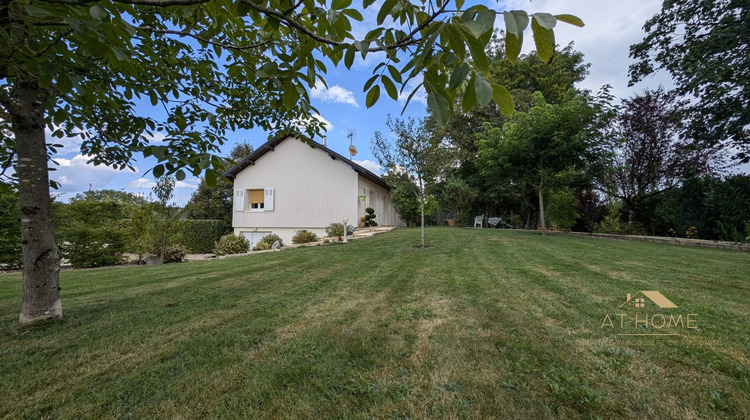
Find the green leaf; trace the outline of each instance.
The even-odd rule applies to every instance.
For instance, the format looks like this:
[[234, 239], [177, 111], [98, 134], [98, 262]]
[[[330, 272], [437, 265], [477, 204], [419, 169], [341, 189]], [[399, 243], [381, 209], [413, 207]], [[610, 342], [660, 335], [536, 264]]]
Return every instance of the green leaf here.
[[356, 49], [354, 48], [348, 48], [346, 52], [344, 58], [344, 63], [347, 69], [350, 69], [353, 64], [354, 59], [355, 57]]
[[154, 167], [152, 172], [153, 172], [154, 177], [159, 178], [164, 175], [165, 169], [165, 168], [163, 165], [159, 164]]
[[372, 87], [372, 88], [368, 93], [366, 97], [366, 108], [370, 108], [376, 103], [379, 98], [380, 94], [380, 85], [376, 85]]
[[206, 170], [205, 175], [205, 180], [207, 185], [211, 188], [215, 188], [217, 184], [217, 180], [216, 175], [212, 170]]
[[454, 27], [450, 26], [446, 26], [446, 31], [448, 39], [448, 44], [450, 48], [462, 62], [465, 58], [465, 47], [463, 38], [461, 36], [461, 32]]
[[465, 0], [457, 0], [455, 1], [456, 9], [459, 11], [465, 2]]
[[186, 177], [186, 176], [185, 172], [181, 169], [175, 173], [175, 176], [178, 181], [183, 181]]
[[24, 8], [29, 15], [33, 17], [49, 17], [56, 16], [56, 14], [55, 13], [44, 9], [29, 5], [25, 5]]
[[98, 5], [94, 5], [89, 9], [89, 13], [93, 19], [101, 21], [105, 20], [108, 16], [108, 12], [105, 9]]
[[381, 80], [386, 91], [389, 96], [394, 100], [398, 100], [398, 91], [395, 85], [394, 84], [387, 76], [383, 75], [381, 78]]
[[555, 15], [555, 18], [560, 21], [579, 27], [583, 27], [585, 26], [583, 21], [578, 17], [573, 15], [567, 14], [558, 14], [560, 15]]
[[396, 67], [392, 65], [388, 65], [388, 70], [391, 75], [391, 76], [396, 83], [402, 83], [402, 77], [400, 73]]
[[496, 11], [491, 9], [487, 10], [481, 10], [477, 15], [476, 21], [482, 23], [485, 29], [483, 33], [490, 32], [494, 29], [494, 25], [496, 17]]
[[299, 98], [299, 94], [297, 90], [294, 86], [287, 86], [284, 91], [282, 99], [284, 106], [287, 110], [293, 110], [295, 107]]
[[454, 69], [451, 75], [449, 84], [448, 89], [451, 90], [455, 90], [465, 79], [469, 72], [470, 68], [466, 62], [455, 68]]
[[506, 51], [506, 57], [512, 64], [516, 63], [521, 51], [523, 40], [523, 35], [522, 33], [518, 36], [507, 32], [505, 41]]
[[512, 34], [517, 36], [521, 35], [528, 25], [529, 21], [529, 18], [526, 12], [521, 10], [515, 10], [511, 11], [507, 11], [503, 13], [504, 17], [506, 33], [508, 34]]
[[475, 78], [476, 77], [472, 76], [467, 85], [462, 103], [462, 108], [463, 112], [468, 112], [472, 110], [476, 104], [477, 100], [475, 89]]
[[443, 96], [436, 92], [428, 93], [427, 101], [428, 107], [433, 115], [440, 126], [444, 126], [450, 117], [451, 111], [450, 102]]
[[514, 113], [515, 109], [513, 99], [508, 89], [501, 85], [492, 84], [492, 88], [493, 98], [495, 102], [498, 106], [502, 114], [508, 117], [512, 117]]
[[352, 0], [333, 0], [331, 6], [332, 9], [340, 10], [344, 9], [348, 7], [352, 4]]
[[552, 30], [541, 27], [536, 20], [532, 20], [531, 25], [538, 56], [542, 61], [547, 62], [551, 59], [554, 53], [555, 40], [554, 39], [554, 34]]
[[481, 107], [486, 106], [492, 99], [493, 94], [493, 90], [491, 86], [487, 80], [482, 76], [480, 75], [476, 77], [475, 84], [475, 89], [477, 101]]
[[359, 22], [363, 21], [363, 17], [360, 12], [355, 9], [347, 9], [340, 12], [343, 14], [350, 17], [355, 20]]
[[489, 74], [489, 62], [485, 52], [484, 47], [480, 41], [469, 33], [465, 32], [462, 32], [464, 40], [465, 40], [469, 48], [474, 64], [478, 70], [485, 74]]
[[400, 0], [386, 0], [381, 8], [378, 13], [377, 18], [377, 24], [382, 25], [386, 18], [394, 7], [398, 2]]
[[374, 75], [374, 76], [367, 80], [364, 86], [363, 91], [367, 91], [377, 79], [379, 77], [378, 75]]
[[73, 85], [72, 81], [68, 75], [62, 72], [57, 79], [57, 90], [62, 94], [69, 93], [72, 89]]
[[543, 13], [535, 13], [532, 15], [534, 19], [541, 27], [549, 30], [553, 29], [556, 25], [557, 21], [556, 17], [548, 13]]

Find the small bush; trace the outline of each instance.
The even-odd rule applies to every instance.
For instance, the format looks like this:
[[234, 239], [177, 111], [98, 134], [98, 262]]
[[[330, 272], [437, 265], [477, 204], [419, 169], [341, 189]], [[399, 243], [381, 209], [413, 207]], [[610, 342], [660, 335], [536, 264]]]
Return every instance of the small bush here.
[[164, 257], [164, 263], [171, 263], [180, 262], [184, 261], [187, 253], [185, 248], [179, 244], [176, 244], [166, 247]]
[[363, 219], [364, 219], [364, 226], [367, 227], [374, 227], [378, 225], [378, 224], [374, 219], [376, 218], [375, 211], [373, 208], [369, 207], [365, 209], [366, 213], [366, 214]]
[[296, 232], [292, 239], [292, 243], [297, 244], [301, 244], [306, 243], [313, 242], [317, 241], [317, 236], [315, 233], [305, 230], [301, 230]]
[[214, 253], [218, 255], [239, 254], [248, 252], [250, 245], [249, 241], [244, 236], [236, 235], [230, 233], [221, 237], [214, 247]]
[[93, 227], [82, 224], [77, 224], [67, 231], [66, 241], [62, 247], [63, 256], [68, 259], [74, 268], [89, 268], [120, 264], [123, 262], [123, 251], [125, 244], [125, 238], [123, 232], [115, 227]]
[[271, 249], [271, 245], [265, 242], [260, 241], [260, 242], [257, 243], [255, 247], [253, 247], [253, 251], [262, 251]]
[[260, 242], [264, 242], [268, 244], [270, 250], [270, 248], [277, 240], [279, 243], [280, 247], [283, 247], [284, 245], [282, 238], [278, 235], [273, 233], [271, 234], [265, 235], [265, 236], [261, 238]]
[[326, 228], [326, 232], [327, 236], [332, 237], [344, 236], [344, 227], [343, 223], [333, 222]]

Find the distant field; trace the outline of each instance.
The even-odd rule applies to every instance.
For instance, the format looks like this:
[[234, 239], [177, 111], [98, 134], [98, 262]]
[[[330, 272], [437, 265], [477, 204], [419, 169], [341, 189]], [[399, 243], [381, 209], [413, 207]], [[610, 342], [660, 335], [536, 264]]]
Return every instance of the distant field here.
[[[342, 245], [301, 248], [277, 253], [162, 266], [123, 267], [63, 272], [61, 280], [65, 321], [24, 327], [17, 324], [22, 282], [19, 274], [0, 274], [0, 418], [531, 418], [750, 418], [750, 254], [626, 241], [610, 241], [518, 231], [436, 228], [427, 230], [428, 249], [418, 249], [419, 230], [403, 229]], [[693, 328], [620, 327], [619, 315], [693, 315]], [[659, 291], [679, 307], [672, 309], [619, 307], [630, 292]], [[618, 334], [655, 333], [681, 334], [676, 336], [618, 336]], [[600, 326], [609, 313], [616, 328]]]

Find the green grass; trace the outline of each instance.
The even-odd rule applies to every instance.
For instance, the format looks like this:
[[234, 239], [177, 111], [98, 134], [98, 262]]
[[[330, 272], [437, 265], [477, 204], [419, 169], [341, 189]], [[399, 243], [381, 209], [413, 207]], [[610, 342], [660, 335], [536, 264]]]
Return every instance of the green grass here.
[[[427, 230], [428, 249], [417, 249], [419, 230], [403, 229], [339, 246], [303, 248], [283, 252], [156, 267], [125, 267], [62, 272], [61, 279], [65, 321], [21, 327], [16, 322], [20, 305], [20, 274], [0, 274], [0, 418], [467, 418], [750, 418], [750, 254], [626, 241], [610, 241], [526, 232], [445, 228]], [[605, 313], [620, 313], [626, 293], [657, 289], [679, 306], [676, 312], [698, 314], [698, 328], [680, 332], [680, 337], [619, 337], [610, 329], [600, 328]]]

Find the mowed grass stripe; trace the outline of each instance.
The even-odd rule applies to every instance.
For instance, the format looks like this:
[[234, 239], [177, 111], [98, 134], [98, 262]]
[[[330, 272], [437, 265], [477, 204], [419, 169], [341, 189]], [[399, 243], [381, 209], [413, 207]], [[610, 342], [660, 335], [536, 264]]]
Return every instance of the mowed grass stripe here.
[[[341, 246], [312, 247], [246, 257], [154, 267], [125, 267], [63, 272], [62, 281], [66, 321], [20, 328], [16, 323], [20, 292], [20, 275], [0, 276], [0, 417], [99, 418], [131, 417], [202, 418], [484, 418], [625, 417], [668, 418], [750, 418], [749, 320], [750, 257], [743, 253], [633, 242], [608, 241], [516, 231], [457, 229], [427, 229], [428, 249], [417, 249], [419, 230], [403, 229]], [[616, 313], [625, 293], [659, 289], [683, 308], [700, 314], [700, 331], [679, 339], [647, 344], [617, 340], [599, 327], [604, 313]]]

